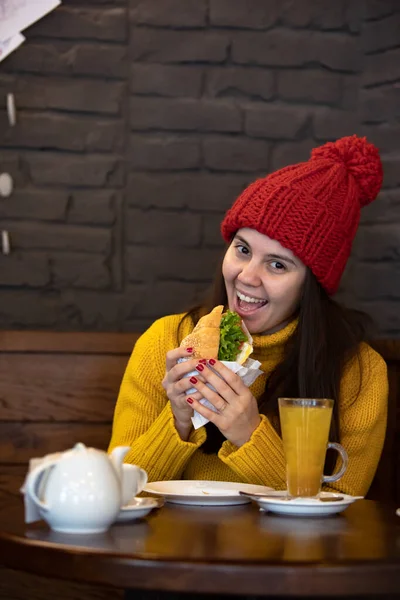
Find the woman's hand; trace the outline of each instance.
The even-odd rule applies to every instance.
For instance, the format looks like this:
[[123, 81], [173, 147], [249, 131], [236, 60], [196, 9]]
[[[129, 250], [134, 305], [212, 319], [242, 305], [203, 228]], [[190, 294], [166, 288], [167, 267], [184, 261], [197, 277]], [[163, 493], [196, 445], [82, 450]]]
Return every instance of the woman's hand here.
[[[192, 427], [191, 417], [193, 416], [193, 408], [186, 401], [188, 395], [186, 391], [194, 387], [185, 375], [194, 370], [199, 361], [198, 359], [190, 358], [186, 361], [178, 363], [178, 359], [191, 357], [192, 349], [178, 348], [168, 352], [166, 356], [166, 371], [162, 383], [164, 389], [170, 402], [175, 421], [175, 426], [182, 440], [187, 441]], [[202, 394], [196, 393], [189, 396], [195, 399], [200, 399]]]
[[[231, 442], [239, 447], [246, 443], [260, 423], [260, 417], [257, 402], [247, 386], [241, 381], [240, 377], [231, 371], [220, 362], [210, 359], [206, 364], [198, 363], [194, 366], [201, 374], [201, 379], [213, 386], [216, 391], [211, 390], [205, 383], [196, 377], [188, 379], [192, 386], [200, 392], [200, 396], [205, 398], [218, 410], [215, 412], [201, 404], [197, 395], [192, 395], [186, 400], [191, 407], [218, 427], [222, 434]], [[209, 364], [216, 372], [209, 368]]]

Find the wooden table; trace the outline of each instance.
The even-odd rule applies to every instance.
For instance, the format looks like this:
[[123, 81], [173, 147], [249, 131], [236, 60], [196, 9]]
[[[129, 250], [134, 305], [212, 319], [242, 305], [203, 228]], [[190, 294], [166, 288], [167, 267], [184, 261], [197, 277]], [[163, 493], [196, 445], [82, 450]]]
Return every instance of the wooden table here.
[[114, 525], [107, 533], [95, 535], [69, 535], [53, 532], [42, 522], [31, 525], [24, 525], [22, 504], [0, 512], [0, 562], [6, 566], [44, 576], [132, 589], [269, 596], [326, 596], [381, 595], [400, 596], [400, 518], [395, 515], [395, 508], [368, 501], [358, 501], [340, 515], [317, 519], [276, 516], [259, 511], [255, 505], [228, 507], [186, 507], [168, 504], [152, 513], [144, 520], [128, 524]]

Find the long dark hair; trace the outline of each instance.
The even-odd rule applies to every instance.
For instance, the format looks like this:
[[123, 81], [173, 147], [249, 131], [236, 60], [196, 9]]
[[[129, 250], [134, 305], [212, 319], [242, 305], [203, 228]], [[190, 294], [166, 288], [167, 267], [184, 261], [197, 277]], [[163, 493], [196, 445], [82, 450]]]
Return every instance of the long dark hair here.
[[[370, 318], [363, 312], [344, 307], [329, 296], [308, 268], [298, 310], [298, 324], [295, 331], [285, 346], [283, 359], [276, 367], [269, 377], [263, 394], [258, 402], [260, 413], [268, 415], [273, 426], [280, 434], [277, 397], [331, 398], [335, 400], [330, 435], [330, 441], [340, 441], [339, 412], [339, 400], [340, 383], [345, 365], [351, 359], [358, 356], [360, 375], [358, 379], [361, 386], [361, 362], [359, 358], [360, 343], [367, 340], [371, 324]], [[227, 296], [221, 268], [222, 264], [221, 260], [210, 293], [202, 306], [189, 311], [187, 316], [191, 318], [195, 324], [200, 317], [210, 311], [214, 306], [227, 303]], [[207, 438], [201, 449], [207, 453], [216, 453], [225, 439], [218, 429], [209, 422], [206, 426]], [[328, 452], [327, 467], [332, 472], [333, 458]]]

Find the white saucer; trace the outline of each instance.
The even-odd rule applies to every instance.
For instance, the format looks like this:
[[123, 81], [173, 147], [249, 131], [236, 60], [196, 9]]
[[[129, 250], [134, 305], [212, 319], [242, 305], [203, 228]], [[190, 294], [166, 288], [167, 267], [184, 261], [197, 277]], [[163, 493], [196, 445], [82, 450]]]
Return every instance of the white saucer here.
[[207, 505], [220, 506], [244, 504], [249, 503], [251, 498], [239, 495], [239, 489], [250, 494], [255, 493], [269, 494], [272, 489], [268, 487], [241, 483], [213, 481], [191, 480], [177, 480], [175, 481], [163, 481], [148, 483], [143, 491], [159, 496], [163, 496], [167, 502], [179, 504], [194, 505]]
[[153, 509], [160, 506], [159, 502], [155, 499], [151, 498], [133, 498], [129, 504], [122, 507], [119, 514], [116, 519], [116, 523], [126, 522], [142, 518], [148, 514]]
[[[325, 500], [310, 498], [305, 498], [285, 499], [286, 492], [276, 492], [277, 498], [266, 498], [255, 496], [253, 498], [263, 510], [282, 515], [318, 517], [327, 516], [339, 513], [345, 510], [351, 504], [357, 500], [362, 499], [362, 497], [336, 493], [325, 492], [321, 492], [320, 497], [325, 498]], [[329, 498], [342, 498], [339, 500], [329, 501]]]

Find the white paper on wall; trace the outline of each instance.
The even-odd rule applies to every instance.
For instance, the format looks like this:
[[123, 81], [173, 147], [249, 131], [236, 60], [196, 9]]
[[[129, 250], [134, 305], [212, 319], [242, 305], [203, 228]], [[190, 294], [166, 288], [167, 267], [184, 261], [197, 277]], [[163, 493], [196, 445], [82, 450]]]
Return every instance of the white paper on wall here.
[[9, 54], [17, 48], [25, 41], [25, 37], [22, 34], [18, 33], [6, 40], [0, 41], [0, 62], [6, 58]]
[[61, 4], [61, 0], [0, 0], [0, 40], [4, 41], [12, 38]]

